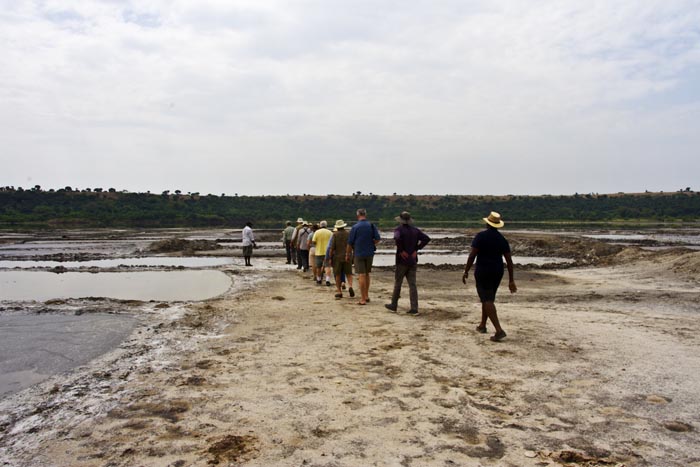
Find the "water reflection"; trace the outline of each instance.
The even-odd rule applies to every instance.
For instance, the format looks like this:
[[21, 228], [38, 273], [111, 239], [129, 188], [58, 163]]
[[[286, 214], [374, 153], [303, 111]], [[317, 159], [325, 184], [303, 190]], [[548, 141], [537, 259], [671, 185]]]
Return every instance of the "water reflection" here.
[[177, 267], [195, 268], [224, 266], [225, 265], [233, 264], [233, 258], [229, 257], [139, 257], [137, 258], [122, 258], [98, 260], [78, 261], [67, 261], [63, 262], [53, 261], [20, 261], [0, 260], [0, 269], [21, 268], [51, 268], [61, 266], [67, 268], [93, 267], [102, 268], [115, 268], [121, 266], [133, 267], [146, 266]]
[[127, 300], [186, 301], [204, 300], [224, 293], [231, 287], [231, 279], [222, 271], [202, 270], [193, 271], [163, 271], [104, 273], [97, 274], [72, 272], [61, 274], [47, 272], [13, 271], [0, 271], [0, 300], [27, 301], [31, 300], [42, 301], [58, 298], [102, 297]]

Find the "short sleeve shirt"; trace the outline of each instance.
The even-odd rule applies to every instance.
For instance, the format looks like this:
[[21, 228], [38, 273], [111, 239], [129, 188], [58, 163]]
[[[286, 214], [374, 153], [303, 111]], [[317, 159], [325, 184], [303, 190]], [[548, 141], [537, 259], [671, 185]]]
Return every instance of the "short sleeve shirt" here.
[[504, 270], [502, 256], [506, 253], [510, 253], [510, 247], [508, 242], [498, 230], [489, 228], [477, 234], [473, 240], [471, 246], [478, 249], [478, 253], [476, 259], [476, 273], [498, 273], [502, 274]]
[[332, 235], [331, 231], [325, 228], [321, 228], [314, 233], [311, 241], [315, 242], [315, 256], [324, 256], [329, 242]]
[[352, 226], [348, 240], [348, 244], [354, 248], [354, 257], [370, 257], [375, 255], [375, 247], [374, 240], [380, 240], [380, 236], [378, 230], [370, 222], [364, 219]]

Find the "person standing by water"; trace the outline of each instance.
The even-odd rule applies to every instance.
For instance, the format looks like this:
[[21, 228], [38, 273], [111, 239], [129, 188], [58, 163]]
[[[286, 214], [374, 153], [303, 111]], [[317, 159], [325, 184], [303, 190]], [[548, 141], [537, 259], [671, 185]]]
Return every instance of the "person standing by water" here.
[[472, 241], [470, 252], [462, 279], [462, 282], [466, 285], [469, 271], [476, 259], [475, 277], [476, 287], [482, 306], [481, 322], [475, 329], [481, 333], [487, 333], [486, 323], [489, 318], [497, 331], [490, 339], [496, 343], [507, 336], [500, 324], [495, 305], [495, 297], [504, 273], [503, 258], [505, 258], [509, 277], [509, 289], [511, 293], [515, 293], [517, 289], [514, 279], [511, 252], [509, 244], [498, 229], [505, 225], [499, 213], [491, 212], [488, 217], [483, 219], [487, 226], [486, 230], [478, 233]]
[[393, 237], [396, 244], [395, 280], [391, 303], [384, 306], [392, 312], [397, 312], [398, 302], [404, 278], [406, 278], [409, 286], [410, 308], [407, 313], [413, 315], [418, 315], [418, 297], [416, 281], [417, 263], [417, 252], [422, 249], [429, 243], [430, 239], [427, 235], [413, 225], [413, 219], [409, 212], [405, 211], [394, 219], [400, 224], [394, 231]]
[[243, 254], [245, 261], [245, 266], [252, 266], [251, 259], [253, 248], [257, 248], [252, 227], [253, 226], [252, 222], [248, 221], [242, 232], [242, 246]]
[[283, 240], [287, 259], [286, 264], [296, 264], [296, 252], [292, 244], [292, 238], [295, 232], [295, 228], [292, 226], [290, 221], [286, 221], [286, 227], [283, 232]]
[[370, 276], [374, 254], [376, 249], [376, 245], [381, 239], [378, 229], [367, 220], [367, 214], [365, 209], [361, 208], [356, 211], [358, 222], [352, 227], [348, 238], [345, 261], [349, 261], [354, 256], [355, 273], [357, 274], [361, 295], [358, 305], [366, 305], [370, 300], [368, 294], [370, 286]]

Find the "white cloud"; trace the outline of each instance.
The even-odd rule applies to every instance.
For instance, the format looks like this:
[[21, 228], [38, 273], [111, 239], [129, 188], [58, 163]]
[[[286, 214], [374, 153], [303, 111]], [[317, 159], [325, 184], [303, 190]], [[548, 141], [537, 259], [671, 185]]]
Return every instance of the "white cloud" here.
[[[700, 90], [692, 83], [700, 65], [700, 1], [555, 2], [475, 1], [261, 1], [91, 2], [62, 0], [8, 4], [0, 18], [0, 140], [6, 184], [21, 185], [28, 174], [44, 186], [99, 185], [156, 191], [176, 186], [186, 191], [259, 193], [372, 191], [377, 193], [574, 192], [672, 188], [690, 183], [686, 175], [699, 166], [694, 155]], [[636, 163], [661, 160], [679, 169], [664, 178]], [[502, 183], [495, 188], [489, 179], [495, 171]]]

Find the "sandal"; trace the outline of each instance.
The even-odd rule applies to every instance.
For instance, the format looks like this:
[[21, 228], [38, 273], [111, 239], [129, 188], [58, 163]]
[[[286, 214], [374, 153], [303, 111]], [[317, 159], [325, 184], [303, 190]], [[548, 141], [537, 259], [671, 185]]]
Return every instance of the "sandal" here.
[[335, 296], [336, 299], [340, 299], [344, 297], [343, 296], [342, 293], [336, 293]]
[[477, 326], [476, 329], [477, 332], [482, 333], [484, 334], [488, 332], [486, 326], [483, 327]]
[[497, 331], [495, 335], [490, 337], [490, 340], [495, 342], [499, 342], [500, 341], [508, 335], [505, 333], [506, 332], [502, 330], [498, 332]]
[[354, 293], [353, 287], [350, 287], [348, 291], [349, 291], [349, 293], [350, 297], [354, 297], [355, 295], [355, 291]]

